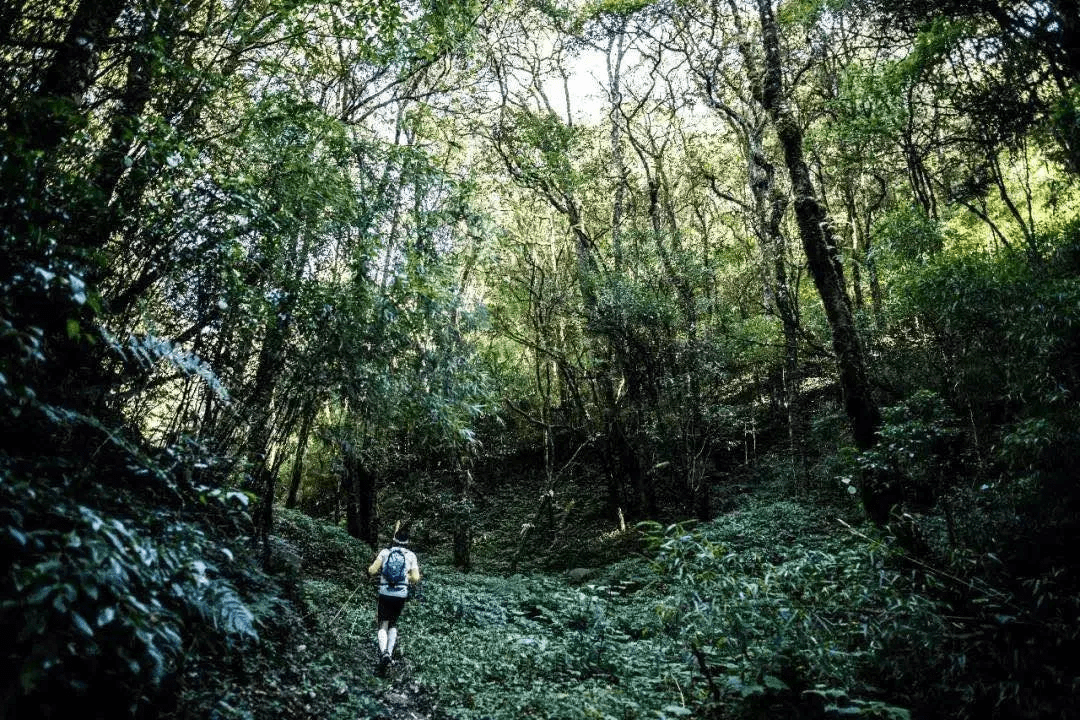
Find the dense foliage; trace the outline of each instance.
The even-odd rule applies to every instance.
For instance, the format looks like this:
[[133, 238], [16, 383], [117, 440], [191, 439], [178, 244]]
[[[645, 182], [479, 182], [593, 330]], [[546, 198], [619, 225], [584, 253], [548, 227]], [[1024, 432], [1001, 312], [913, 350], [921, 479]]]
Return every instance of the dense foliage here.
[[[352, 717], [404, 711], [451, 717], [1066, 717], [1075, 712], [1080, 498], [1073, 471], [1080, 456], [1080, 229], [1077, 13], [1072, 3], [785, 0], [464, 0], [24, 0], [0, 6], [0, 396], [0, 624], [5, 636], [0, 717], [55, 716], [74, 701], [91, 716]], [[425, 601], [409, 609], [402, 671], [388, 684], [369, 675], [370, 605], [361, 571], [395, 520], [413, 520], [428, 577]]]

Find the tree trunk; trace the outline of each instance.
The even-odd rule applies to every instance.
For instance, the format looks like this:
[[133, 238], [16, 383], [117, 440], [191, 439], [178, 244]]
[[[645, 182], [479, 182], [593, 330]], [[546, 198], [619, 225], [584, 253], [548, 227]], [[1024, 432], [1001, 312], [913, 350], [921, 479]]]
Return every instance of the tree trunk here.
[[862, 224], [858, 211], [858, 205], [852, 185], [851, 178], [842, 181], [842, 190], [845, 210], [847, 217], [847, 226], [850, 230], [850, 243], [852, 262], [852, 287], [855, 308], [862, 310], [865, 306], [863, 293], [861, 267], [866, 257], [865, 249], [866, 245], [862, 238]]
[[311, 428], [318, 409], [317, 404], [314, 400], [309, 400], [303, 415], [297, 443], [297, 448], [293, 466], [288, 494], [285, 507], [290, 509], [295, 508], [297, 504], [300, 485], [302, 480], [305, 455]]
[[25, 138], [24, 151], [40, 151], [47, 156], [61, 144], [77, 127], [86, 96], [95, 78], [100, 51], [125, 5], [127, 0], [80, 0], [64, 38], [51, 63], [44, 73], [37, 91], [28, 105], [13, 107], [8, 114], [8, 132]]
[[375, 478], [365, 467], [354, 445], [346, 441], [341, 443], [343, 469], [342, 488], [345, 499], [347, 532], [353, 537], [360, 539], [374, 547], [378, 544], [375, 520]]
[[471, 519], [470, 496], [472, 480], [471, 471], [466, 467], [462, 467], [463, 463], [458, 463], [457, 473], [459, 480], [458, 494], [461, 508], [455, 520], [453, 532], [453, 565], [465, 572], [471, 571]]
[[264, 554], [269, 552], [268, 538], [272, 524], [276, 479], [268, 464], [267, 457], [273, 430], [273, 391], [281, 371], [285, 341], [288, 334], [287, 310], [280, 305], [270, 309], [251, 392], [245, 404], [250, 413], [250, 426], [244, 448], [244, 455], [250, 472], [249, 488], [260, 497], [254, 516], [257, 537], [263, 542]]
[[[877, 406], [872, 399], [861, 345], [856, 329], [850, 300], [847, 294], [831, 220], [816, 195], [804, 156], [802, 130], [791, 111], [783, 83], [779, 30], [770, 0], [758, 0], [764, 49], [764, 69], [761, 88], [761, 102], [769, 114], [782, 147], [792, 186], [796, 219], [810, 271], [822, 301], [832, 333], [832, 344], [837, 360], [845, 409], [857, 449], [867, 450], [875, 446], [881, 419]], [[871, 520], [880, 525], [886, 523], [895, 500], [895, 484], [891, 478], [873, 477], [860, 482], [863, 506]]]
[[618, 274], [622, 270], [623, 255], [621, 231], [627, 185], [627, 174], [623, 154], [621, 135], [622, 124], [621, 117], [621, 67], [625, 53], [624, 38], [626, 20], [623, 19], [621, 28], [610, 39], [607, 50], [607, 57], [609, 88], [609, 117], [610, 125], [611, 169], [616, 183], [613, 194], [611, 235], [614, 271]]
[[793, 457], [801, 454], [798, 445], [802, 434], [798, 426], [799, 355], [798, 335], [800, 323], [796, 295], [791, 289], [787, 269], [787, 246], [782, 230], [783, 219], [789, 203], [789, 196], [776, 184], [775, 169], [765, 153], [763, 133], [764, 128], [758, 122], [746, 119], [741, 124], [747, 143], [748, 174], [758, 227], [758, 240], [764, 256], [763, 276], [777, 313], [782, 321], [785, 348], [784, 365], [780, 382], [780, 406], [786, 418], [790, 451]]

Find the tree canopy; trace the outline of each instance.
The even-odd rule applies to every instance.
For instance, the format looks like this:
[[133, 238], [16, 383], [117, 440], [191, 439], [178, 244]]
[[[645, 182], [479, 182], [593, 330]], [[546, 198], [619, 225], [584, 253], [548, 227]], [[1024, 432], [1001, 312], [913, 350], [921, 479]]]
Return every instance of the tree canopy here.
[[[187, 653], [239, 657], [286, 628], [267, 619], [290, 591], [266, 589], [282, 575], [283, 537], [311, 520], [344, 530], [319, 542], [377, 546], [396, 520], [409, 519], [441, 566], [493, 576], [617, 564], [644, 552], [656, 570], [679, 577], [625, 641], [659, 637], [681, 649], [692, 686], [679, 710], [714, 718], [772, 709], [782, 717], [830, 717], [852, 708], [877, 717], [1066, 717], [1075, 672], [1076, 567], [1080, 277], [1080, 19], [1075, 2], [868, 0], [21, 0], [0, 6], [0, 266], [0, 541], [4, 544], [2, 621], [9, 637], [0, 718], [52, 713], [75, 697], [101, 713], [143, 714], [168, 696], [176, 718], [199, 712], [177, 685]], [[758, 567], [728, 523], [746, 494], [771, 493], [803, 504], [797, 532], [816, 537], [818, 520], [843, 517], [844, 542], [823, 544], [828, 566], [867, 591], [835, 599], [885, 612], [860, 650], [848, 618], [786, 625], [785, 635], [748, 610], [736, 631], [704, 604], [783, 580], [759, 600], [788, 619], [805, 588], [827, 595], [807, 546]], [[598, 648], [574, 673], [644, 682]], [[905, 626], [944, 647], [906, 668], [886, 669], [905, 649], [921, 653]], [[746, 532], [768, 554], [761, 523], [790, 523], [755, 499]], [[522, 591], [494, 581], [492, 596], [535, 620]], [[728, 667], [734, 642], [772, 663]], [[682, 715], [663, 705], [622, 706], [625, 717]], [[823, 627], [845, 659], [808, 650]], [[790, 652], [748, 648], [774, 629]], [[605, 613], [645, 613], [635, 600], [610, 600]], [[865, 585], [877, 571], [898, 589]], [[472, 612], [446, 594], [446, 612]]]

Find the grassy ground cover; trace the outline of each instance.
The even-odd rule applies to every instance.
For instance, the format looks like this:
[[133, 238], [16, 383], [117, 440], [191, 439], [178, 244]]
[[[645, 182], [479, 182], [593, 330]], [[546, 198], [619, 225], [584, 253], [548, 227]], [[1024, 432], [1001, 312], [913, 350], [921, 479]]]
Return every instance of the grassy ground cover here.
[[368, 563], [368, 548], [339, 537], [339, 531], [288, 516], [283, 526], [302, 554], [317, 553], [328, 533], [338, 555], [329, 567], [325, 551], [310, 567], [323, 574], [302, 579], [304, 610], [326, 640], [310, 671], [337, 673], [329, 684], [341, 702], [325, 717], [391, 716], [385, 698], [403, 696], [415, 715], [469, 719], [534, 717], [595, 718], [754, 717], [764, 713], [778, 717], [904, 717], [923, 700], [906, 682], [938, 672], [949, 658], [934, 647], [942, 627], [936, 606], [913, 591], [906, 573], [889, 566], [890, 549], [851, 532], [842, 524], [789, 500], [748, 500], [740, 510], [697, 527], [649, 525], [638, 527], [644, 553], [596, 570], [586, 582], [572, 585], [564, 574], [467, 574], [426, 562], [423, 599], [410, 603], [402, 621], [401, 660], [386, 679], [372, 678], [374, 590], [354, 573]]

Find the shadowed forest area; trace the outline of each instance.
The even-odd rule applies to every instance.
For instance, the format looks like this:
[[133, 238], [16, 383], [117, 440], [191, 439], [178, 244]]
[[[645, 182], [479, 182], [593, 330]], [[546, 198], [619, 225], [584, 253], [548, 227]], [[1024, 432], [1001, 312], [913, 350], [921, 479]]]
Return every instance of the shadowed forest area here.
[[[230, 718], [574, 719], [1074, 718], [1080, 716], [1080, 404], [1080, 7], [1064, 0], [0, 0], [0, 631], [3, 635], [0, 720], [38, 718]], [[385, 675], [376, 672], [375, 591], [365, 571], [401, 521], [409, 524], [424, 580], [403, 612], [398, 658]]]

